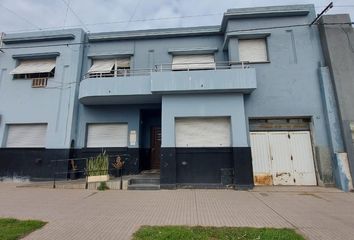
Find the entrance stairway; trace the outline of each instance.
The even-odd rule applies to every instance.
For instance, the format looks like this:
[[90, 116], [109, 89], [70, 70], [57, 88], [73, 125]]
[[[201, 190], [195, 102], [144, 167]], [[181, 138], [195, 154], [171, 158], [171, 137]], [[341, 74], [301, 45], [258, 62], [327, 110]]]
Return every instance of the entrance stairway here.
[[154, 170], [150, 170], [148, 171], [144, 171], [139, 175], [128, 180], [128, 190], [159, 190], [160, 188], [160, 175], [158, 171]]

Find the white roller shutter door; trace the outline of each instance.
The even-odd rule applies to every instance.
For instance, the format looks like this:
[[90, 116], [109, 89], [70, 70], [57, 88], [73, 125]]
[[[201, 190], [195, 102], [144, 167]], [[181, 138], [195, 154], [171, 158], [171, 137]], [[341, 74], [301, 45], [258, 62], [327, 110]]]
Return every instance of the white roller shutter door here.
[[88, 124], [87, 133], [87, 148], [100, 147], [128, 147], [128, 124]]
[[175, 122], [176, 147], [231, 147], [231, 133], [230, 118], [226, 117], [207, 117], [205, 118], [177, 118]]
[[202, 69], [214, 69], [215, 67], [215, 62], [214, 55], [212, 54], [204, 54], [202, 55], [179, 55], [173, 56], [172, 70], [185, 70], [189, 69], [193, 70]]
[[240, 39], [238, 40], [239, 48], [239, 57], [240, 61], [259, 62], [263, 62], [268, 61], [266, 44], [266, 40], [264, 39], [256, 39], [244, 40]]
[[44, 148], [45, 146], [46, 135], [47, 125], [45, 124], [14, 124], [8, 126], [8, 131], [6, 145], [7, 148]]

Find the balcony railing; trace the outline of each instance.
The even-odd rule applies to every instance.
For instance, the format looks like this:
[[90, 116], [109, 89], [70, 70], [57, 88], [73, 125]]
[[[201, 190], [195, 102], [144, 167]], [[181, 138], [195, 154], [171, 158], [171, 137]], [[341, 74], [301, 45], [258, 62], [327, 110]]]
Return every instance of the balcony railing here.
[[247, 64], [250, 62], [230, 62], [226, 61], [228, 62], [210, 62], [194, 63], [190, 63], [166, 64], [155, 65], [155, 72], [174, 71], [187, 71], [206, 70], [218, 70], [236, 68], [245, 69], [251, 67]]
[[250, 68], [249, 62], [241, 61], [243, 62], [212, 62], [194, 63], [162, 64], [155, 65], [153, 68], [143, 69], [121, 69], [113, 70], [109, 73], [105, 72], [92, 72], [84, 74], [84, 79], [91, 78], [100, 78], [119, 77], [138, 76], [142, 76], [151, 75], [152, 72], [180, 71], [187, 71], [208, 70], [212, 70], [235, 69], [235, 68], [244, 69]]

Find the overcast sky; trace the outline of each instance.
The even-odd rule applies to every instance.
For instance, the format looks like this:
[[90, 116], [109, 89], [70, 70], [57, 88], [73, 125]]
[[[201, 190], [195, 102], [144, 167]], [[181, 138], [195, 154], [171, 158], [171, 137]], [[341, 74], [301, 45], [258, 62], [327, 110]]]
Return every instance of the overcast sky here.
[[[17, 32], [39, 30], [71, 28], [76, 27], [81, 27], [91, 32], [117, 31], [138, 29], [161, 28], [215, 25], [221, 24], [222, 15], [228, 8], [237, 8], [263, 6], [297, 4], [305, 4], [314, 3], [318, 14], [331, 1], [325, 0], [213, 0], [0, 0], [0, 32]], [[334, 7], [326, 14], [345, 13], [350, 13], [353, 22], [354, 20], [354, 0], [334, 0]]]

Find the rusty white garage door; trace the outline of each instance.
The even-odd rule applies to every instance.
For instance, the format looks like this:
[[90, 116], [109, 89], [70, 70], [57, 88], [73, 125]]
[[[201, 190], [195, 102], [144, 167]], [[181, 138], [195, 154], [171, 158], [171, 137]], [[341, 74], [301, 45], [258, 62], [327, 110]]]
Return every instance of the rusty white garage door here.
[[293, 131], [291, 132], [251, 132], [251, 143], [254, 179], [256, 185], [317, 185], [316, 179], [311, 142], [309, 131]]

